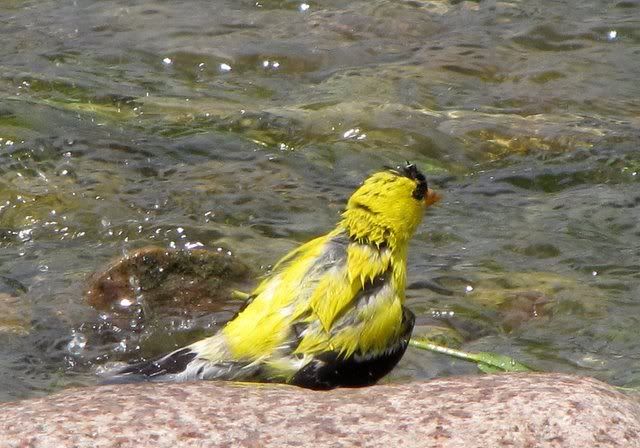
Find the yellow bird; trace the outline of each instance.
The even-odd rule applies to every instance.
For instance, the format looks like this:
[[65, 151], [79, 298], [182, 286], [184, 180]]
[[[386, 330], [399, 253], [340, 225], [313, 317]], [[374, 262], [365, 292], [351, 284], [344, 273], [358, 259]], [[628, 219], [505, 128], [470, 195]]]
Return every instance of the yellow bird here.
[[404, 354], [414, 325], [415, 315], [404, 307], [408, 243], [422, 219], [425, 208], [438, 201], [441, 197], [429, 188], [426, 179], [413, 163], [372, 174], [351, 196], [336, 228], [327, 234], [307, 242], [283, 257], [253, 292], [245, 307], [216, 334], [154, 360], [129, 365], [111, 376], [107, 382], [123, 382], [140, 380], [173, 381], [212, 379], [287, 383], [314, 389], [330, 389], [336, 387], [355, 387], [371, 385], [390, 372]]

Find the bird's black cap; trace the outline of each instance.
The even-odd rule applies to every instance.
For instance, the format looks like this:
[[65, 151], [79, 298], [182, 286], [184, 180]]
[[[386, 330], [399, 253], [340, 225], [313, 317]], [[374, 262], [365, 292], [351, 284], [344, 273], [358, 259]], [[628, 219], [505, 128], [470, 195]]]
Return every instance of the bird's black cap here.
[[415, 189], [412, 194], [415, 199], [420, 200], [424, 199], [428, 189], [428, 184], [426, 178], [423, 173], [419, 171], [416, 165], [407, 161], [405, 167], [398, 166], [397, 171], [406, 177], [416, 181], [417, 185]]

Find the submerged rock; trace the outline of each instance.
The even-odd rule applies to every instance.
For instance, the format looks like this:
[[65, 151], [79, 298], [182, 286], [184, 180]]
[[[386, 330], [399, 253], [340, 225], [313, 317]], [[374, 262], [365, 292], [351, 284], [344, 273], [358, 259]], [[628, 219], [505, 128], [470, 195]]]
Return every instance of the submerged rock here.
[[86, 338], [86, 344], [75, 361], [86, 365], [101, 364], [106, 360], [127, 360], [153, 357], [207, 336], [221, 322], [228, 320], [244, 302], [233, 295], [234, 290], [251, 291], [254, 281], [250, 268], [226, 250], [174, 250], [157, 247], [147, 247], [132, 252], [115, 261], [104, 269], [93, 274], [88, 280], [84, 295], [87, 302], [98, 311], [92, 319], [86, 319], [76, 329], [76, 333]]
[[24, 305], [24, 300], [20, 297], [16, 297], [10, 294], [0, 292], [0, 335], [6, 333], [18, 335], [27, 335], [31, 329], [31, 310]]
[[5, 276], [0, 276], [0, 335], [8, 333], [16, 335], [27, 335], [31, 329], [32, 317], [31, 302], [24, 300], [24, 294], [28, 291], [27, 287], [15, 279]]
[[177, 384], [155, 383], [120, 385], [68, 390], [49, 397], [5, 404], [0, 417], [0, 439], [5, 447], [136, 447], [140, 446], [171, 447], [245, 446], [266, 447], [314, 446], [449, 447], [640, 447], [640, 405], [610, 386], [593, 379], [560, 374], [505, 374], [482, 376], [445, 378], [432, 381], [317, 392], [288, 386], [207, 382]]
[[108, 311], [125, 311], [140, 298], [144, 299], [145, 305], [157, 310], [162, 309], [165, 313], [174, 309], [183, 310], [217, 311], [225, 301], [230, 299], [232, 290], [246, 287], [250, 274], [250, 269], [244, 264], [224, 251], [212, 251], [203, 249], [189, 250], [170, 250], [158, 247], [147, 247], [131, 253], [116, 261], [103, 271], [93, 274], [89, 280], [85, 293], [88, 303], [97, 309]]

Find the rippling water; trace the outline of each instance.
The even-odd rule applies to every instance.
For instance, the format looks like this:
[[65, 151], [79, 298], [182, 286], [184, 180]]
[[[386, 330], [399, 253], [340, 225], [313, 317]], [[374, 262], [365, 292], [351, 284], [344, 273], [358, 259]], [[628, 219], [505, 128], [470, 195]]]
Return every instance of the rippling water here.
[[[464, 350], [491, 350], [511, 355], [542, 370], [576, 372], [622, 385], [640, 386], [640, 351], [636, 334], [640, 313], [640, 82], [640, 3], [633, 1], [387, 1], [99, 1], [4, 1], [0, 7], [0, 348], [0, 401], [44, 394], [69, 385], [95, 383], [93, 368], [103, 360], [135, 355], [145, 335], [111, 333], [101, 344], [92, 344], [101, 317], [81, 297], [87, 276], [124, 252], [151, 244], [175, 248], [197, 243], [231, 251], [259, 272], [296, 244], [331, 228], [351, 190], [372, 170], [409, 159], [421, 166], [446, 199], [430, 212], [411, 249], [409, 304], [418, 314], [420, 324], [453, 327], [464, 337]], [[397, 380], [474, 372], [475, 367], [425, 352], [409, 352], [392, 377]], [[173, 339], [218, 324], [230, 315], [225, 311], [206, 317], [176, 316], [169, 323]]]

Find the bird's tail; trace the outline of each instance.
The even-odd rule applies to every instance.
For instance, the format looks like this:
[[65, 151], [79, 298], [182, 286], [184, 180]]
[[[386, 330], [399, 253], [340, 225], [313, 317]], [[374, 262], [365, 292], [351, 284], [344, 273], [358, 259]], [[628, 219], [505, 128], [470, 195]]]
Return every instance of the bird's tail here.
[[198, 355], [188, 347], [184, 347], [161, 357], [128, 365], [123, 368], [109, 371], [104, 374], [104, 383], [109, 384], [113, 384], [146, 381], [155, 381], [170, 380], [177, 376], [184, 375], [185, 372], [189, 370], [189, 365]]
[[223, 340], [216, 335], [155, 359], [128, 365], [119, 369], [114, 369], [103, 374], [103, 383], [112, 384], [147, 381], [183, 381], [203, 379], [213, 379], [251, 381], [257, 380], [261, 370], [261, 364], [247, 361], [231, 360], [225, 350]]

